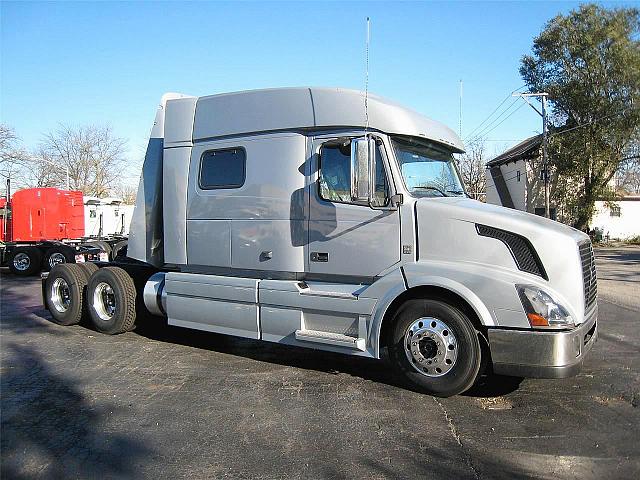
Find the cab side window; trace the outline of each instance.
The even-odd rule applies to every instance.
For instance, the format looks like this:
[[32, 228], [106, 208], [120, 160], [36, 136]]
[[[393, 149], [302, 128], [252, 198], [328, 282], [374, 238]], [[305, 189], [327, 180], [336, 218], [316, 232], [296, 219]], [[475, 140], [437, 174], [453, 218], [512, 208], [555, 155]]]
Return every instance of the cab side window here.
[[382, 207], [387, 205], [389, 196], [389, 192], [384, 163], [381, 151], [381, 146], [377, 144], [375, 153], [376, 155], [376, 183], [371, 206]]
[[[351, 203], [350, 190], [350, 145], [337, 145], [333, 142], [329, 142], [321, 147], [320, 154], [319, 192], [322, 199], [333, 202], [344, 203]], [[376, 145], [376, 183], [372, 206], [386, 206], [388, 197], [388, 185], [380, 146]]]
[[350, 194], [350, 151], [343, 146], [337, 146], [330, 144], [322, 146], [320, 154], [320, 174], [319, 178], [320, 196], [322, 199], [334, 202], [348, 203], [351, 201]]

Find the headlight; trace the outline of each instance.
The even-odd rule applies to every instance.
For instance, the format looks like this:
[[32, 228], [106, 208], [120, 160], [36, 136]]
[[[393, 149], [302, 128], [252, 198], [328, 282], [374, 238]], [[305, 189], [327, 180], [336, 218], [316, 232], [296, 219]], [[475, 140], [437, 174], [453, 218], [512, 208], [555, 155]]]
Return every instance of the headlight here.
[[528, 285], [516, 285], [517, 290], [529, 322], [532, 327], [541, 327], [563, 329], [574, 327], [574, 321], [565, 308], [544, 291], [536, 287]]

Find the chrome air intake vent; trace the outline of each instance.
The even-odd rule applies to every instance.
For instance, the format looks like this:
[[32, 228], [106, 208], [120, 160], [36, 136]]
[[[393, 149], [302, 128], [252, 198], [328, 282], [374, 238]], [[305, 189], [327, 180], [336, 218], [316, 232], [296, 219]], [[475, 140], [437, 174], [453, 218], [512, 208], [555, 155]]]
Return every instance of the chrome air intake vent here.
[[591, 242], [587, 240], [579, 245], [579, 251], [583, 276], [585, 307], [585, 312], [588, 312], [596, 301], [597, 295], [597, 284], [595, 260]]
[[476, 228], [479, 235], [496, 239], [502, 241], [508, 248], [519, 270], [536, 275], [548, 280], [548, 277], [540, 259], [530, 241], [524, 237], [511, 232], [480, 224], [476, 224]]

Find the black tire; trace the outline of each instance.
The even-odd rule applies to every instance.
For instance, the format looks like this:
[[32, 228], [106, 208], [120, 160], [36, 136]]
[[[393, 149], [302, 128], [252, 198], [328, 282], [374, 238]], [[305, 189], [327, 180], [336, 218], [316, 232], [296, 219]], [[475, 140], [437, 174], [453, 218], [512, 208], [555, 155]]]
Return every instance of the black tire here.
[[42, 260], [42, 253], [37, 247], [17, 247], [9, 254], [8, 261], [8, 266], [11, 273], [22, 276], [31, 276], [40, 272]]
[[99, 270], [99, 268], [95, 263], [89, 262], [83, 262], [77, 264], [83, 271], [87, 278], [87, 283], [88, 285], [88, 281], [92, 274]]
[[83, 244], [83, 245], [91, 247], [95, 247], [99, 248], [105, 252], [106, 252], [110, 261], [113, 258], [112, 255], [112, 248], [110, 244], [105, 241], [91, 241]]
[[112, 259], [116, 259], [122, 251], [122, 256], [126, 256], [127, 251], [128, 241], [127, 240], [123, 240], [123, 241], [118, 242], [113, 246], [112, 251]]
[[112, 335], [127, 332], [134, 328], [136, 317], [136, 290], [133, 279], [122, 269], [118, 267], [105, 267], [100, 269], [91, 276], [87, 289], [87, 299], [88, 309], [93, 326], [100, 332]]
[[[395, 316], [389, 353], [393, 365], [406, 381], [416, 390], [436, 396], [445, 397], [459, 394], [472, 387], [479, 373], [481, 365], [481, 348], [477, 332], [471, 322], [463, 312], [454, 306], [441, 300], [433, 299], [417, 299], [408, 301], [400, 307]], [[417, 339], [415, 343], [404, 339]], [[429, 317], [429, 321], [422, 321]]]
[[58, 264], [69, 263], [75, 263], [75, 255], [74, 251], [71, 247], [65, 246], [53, 246], [46, 251], [42, 265], [42, 271], [50, 271], [54, 266]]
[[85, 311], [85, 295], [87, 283], [87, 278], [83, 270], [77, 264], [57, 264], [50, 272], [45, 283], [45, 299], [47, 307], [53, 318], [54, 322], [64, 326], [76, 324], [80, 322]]

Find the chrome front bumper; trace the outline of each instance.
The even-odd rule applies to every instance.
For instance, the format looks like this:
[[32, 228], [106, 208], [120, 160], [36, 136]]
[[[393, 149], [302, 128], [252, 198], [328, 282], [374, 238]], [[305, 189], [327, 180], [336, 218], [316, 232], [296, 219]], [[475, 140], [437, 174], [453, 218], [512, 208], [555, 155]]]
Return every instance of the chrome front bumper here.
[[576, 375], [580, 371], [586, 353], [591, 349], [597, 338], [597, 306], [590, 314], [588, 319], [576, 328], [568, 331], [545, 331], [498, 329], [489, 329], [488, 334], [494, 373], [499, 374], [525, 377], [548, 378], [564, 378]]

